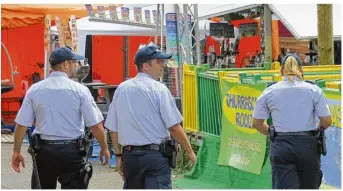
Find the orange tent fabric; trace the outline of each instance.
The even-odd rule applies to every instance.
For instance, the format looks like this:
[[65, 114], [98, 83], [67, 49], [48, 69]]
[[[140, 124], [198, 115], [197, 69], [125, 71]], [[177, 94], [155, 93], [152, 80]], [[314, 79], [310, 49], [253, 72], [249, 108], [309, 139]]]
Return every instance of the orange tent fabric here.
[[[76, 4], [72, 5], [60, 4], [47, 4], [43, 5], [27, 4], [3, 4], [1, 9], [2, 23], [1, 28], [4, 29], [18, 28], [21, 27], [44, 23], [44, 19], [45, 15], [50, 15], [53, 22], [56, 16], [60, 17], [61, 19], [66, 18], [70, 18], [71, 15], [75, 15], [77, 19], [78, 18], [88, 16], [88, 12], [84, 4]], [[95, 13], [97, 13], [97, 4], [92, 4]], [[116, 7], [122, 6], [124, 4], [115, 4]], [[107, 11], [109, 5], [103, 5]]]

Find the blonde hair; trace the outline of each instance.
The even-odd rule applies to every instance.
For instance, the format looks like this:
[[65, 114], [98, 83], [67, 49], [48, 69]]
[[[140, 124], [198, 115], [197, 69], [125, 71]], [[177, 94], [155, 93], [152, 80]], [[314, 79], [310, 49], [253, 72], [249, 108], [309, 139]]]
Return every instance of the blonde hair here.
[[287, 76], [290, 81], [293, 82], [294, 82], [294, 76], [298, 77], [302, 82], [304, 80], [303, 75], [301, 67], [297, 62], [297, 61], [293, 56], [289, 56], [285, 61], [281, 68], [281, 74], [283, 71], [283, 76]]

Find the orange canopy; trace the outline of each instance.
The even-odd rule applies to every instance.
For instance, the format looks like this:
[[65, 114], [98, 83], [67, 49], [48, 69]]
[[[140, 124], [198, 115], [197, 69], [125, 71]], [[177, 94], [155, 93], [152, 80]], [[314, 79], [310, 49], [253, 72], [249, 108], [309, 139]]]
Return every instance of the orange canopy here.
[[[47, 4], [43, 5], [29, 4], [2, 4], [1, 13], [2, 18], [2, 23], [1, 28], [4, 29], [18, 28], [21, 27], [44, 23], [44, 19], [45, 15], [50, 15], [53, 23], [57, 15], [60, 19], [66, 18], [70, 18], [71, 15], [75, 15], [77, 19], [78, 18], [88, 16], [88, 12], [84, 4], [65, 5], [61, 4]], [[97, 13], [97, 4], [92, 4], [95, 13]], [[114, 6], [118, 7], [124, 4], [115, 4]], [[107, 11], [109, 5], [103, 5]]]

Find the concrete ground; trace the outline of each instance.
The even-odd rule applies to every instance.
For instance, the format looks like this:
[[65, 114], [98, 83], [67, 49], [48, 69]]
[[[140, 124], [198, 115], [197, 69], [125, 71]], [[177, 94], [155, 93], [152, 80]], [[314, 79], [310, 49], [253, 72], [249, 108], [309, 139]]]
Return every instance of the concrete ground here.
[[[11, 160], [12, 154], [13, 144], [1, 144], [1, 189], [31, 189], [31, 185], [32, 163], [31, 156], [27, 152], [27, 146], [22, 146], [22, 152], [24, 156], [25, 160], [26, 168], [22, 169], [20, 173], [14, 171], [11, 166]], [[123, 182], [120, 175], [108, 166], [109, 165], [102, 166], [99, 161], [92, 161], [91, 162], [94, 168], [93, 175], [90, 181], [89, 189], [122, 189], [123, 185]], [[60, 189], [59, 182], [57, 188]]]

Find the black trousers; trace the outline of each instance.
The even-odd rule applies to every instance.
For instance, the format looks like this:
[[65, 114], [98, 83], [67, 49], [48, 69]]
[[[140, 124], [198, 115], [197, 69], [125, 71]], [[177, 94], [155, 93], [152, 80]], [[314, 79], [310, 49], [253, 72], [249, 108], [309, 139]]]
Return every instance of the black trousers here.
[[[49, 145], [47, 144], [42, 146], [36, 158], [37, 165], [39, 177], [42, 189], [56, 189], [57, 183], [57, 179], [61, 184], [61, 189], [87, 189], [88, 185], [84, 184], [84, 175], [79, 172], [84, 166], [85, 162], [76, 144], [71, 144]], [[36, 190], [37, 186], [35, 184], [35, 177], [33, 172], [31, 182], [31, 188]]]
[[133, 150], [129, 151], [123, 151], [123, 168], [125, 179], [124, 185], [124, 189], [172, 189], [171, 178], [171, 168], [169, 167], [168, 158], [164, 156], [158, 151]]
[[321, 184], [322, 176], [322, 172], [320, 168], [320, 154], [318, 150], [318, 146], [317, 141], [315, 136], [276, 136], [270, 147], [270, 158], [272, 170], [272, 185], [273, 189], [319, 189]]

